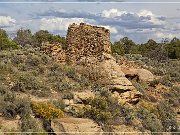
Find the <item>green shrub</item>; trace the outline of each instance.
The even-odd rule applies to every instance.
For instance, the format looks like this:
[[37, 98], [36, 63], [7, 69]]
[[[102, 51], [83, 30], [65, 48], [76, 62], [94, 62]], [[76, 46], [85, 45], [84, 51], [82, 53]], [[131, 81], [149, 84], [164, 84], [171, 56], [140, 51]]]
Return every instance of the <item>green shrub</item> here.
[[[133, 112], [129, 107], [125, 106], [119, 104], [117, 99], [110, 96], [106, 97], [102, 96], [97, 96], [94, 98], [88, 100], [87, 104], [81, 112], [79, 112], [79, 117], [87, 117], [93, 119], [98, 123], [101, 124], [105, 123], [106, 124], [131, 124], [132, 121], [134, 117], [134, 113]], [[116, 121], [115, 123], [111, 121]]]
[[180, 98], [180, 86], [173, 86], [171, 92], [174, 93], [174, 97], [176, 98]]
[[137, 117], [138, 115], [138, 119], [139, 117], [141, 121], [144, 128], [146, 128], [146, 129], [151, 131], [152, 132], [163, 132], [163, 127], [161, 122], [157, 117], [156, 115], [150, 112], [146, 109], [145, 108], [141, 108], [138, 112]]
[[153, 80], [149, 82], [149, 86], [154, 87], [159, 84], [159, 80], [155, 80], [157, 79]]
[[12, 56], [11, 61], [13, 64], [20, 64], [24, 62], [24, 57], [20, 55], [21, 56], [17, 55], [13, 55], [15, 56]]
[[40, 74], [44, 74], [44, 73], [46, 69], [44, 65], [40, 64], [37, 66], [37, 70], [38, 76]]
[[79, 80], [78, 78], [78, 82], [79, 82], [81, 87], [86, 87], [90, 86], [90, 82], [89, 81], [86, 77], [81, 75], [80, 78]]
[[166, 99], [170, 99], [180, 101], [180, 87], [178, 86], [173, 86], [170, 90], [170, 91], [163, 94], [163, 95]]
[[19, 91], [33, 90], [37, 90], [40, 86], [40, 82], [36, 79], [36, 77], [31, 74], [27, 73], [20, 73], [16, 82], [15, 83], [15, 84], [12, 88], [12, 90]]
[[30, 29], [19, 29], [16, 34], [16, 36], [13, 40], [13, 41], [22, 46], [26, 46], [24, 45], [28, 44], [32, 45], [33, 40], [32, 42], [32, 34]]
[[64, 109], [66, 106], [62, 100], [60, 99], [56, 100], [53, 100], [52, 102], [56, 108], [63, 110], [64, 110]]
[[57, 90], [61, 91], [70, 90], [72, 89], [72, 85], [68, 82], [63, 82], [61, 83], [56, 85]]
[[136, 83], [133, 84], [134, 86], [139, 92], [144, 93], [145, 91], [145, 90], [141, 84], [136, 82]]
[[27, 115], [29, 116], [22, 117], [21, 122], [21, 128], [22, 132], [40, 132], [40, 130], [38, 126], [37, 120], [36, 119], [31, 117], [32, 116]]
[[66, 75], [70, 78], [71, 78], [76, 81], [79, 81], [79, 76], [77, 74], [77, 70], [76, 72], [75, 68], [69, 68]]
[[100, 96], [104, 97], [108, 97], [107, 98], [111, 96], [112, 94], [110, 90], [106, 88], [102, 88], [104, 87], [101, 88], [98, 90], [100, 94]]
[[176, 117], [176, 115], [172, 108], [167, 101], [161, 101], [158, 105], [157, 107], [159, 115], [159, 119], [161, 120], [164, 130], [164, 131], [169, 132], [176, 132], [178, 131], [178, 127]]
[[23, 71], [28, 71], [28, 67], [25, 63], [21, 63], [19, 64], [18, 65], [18, 70]]
[[165, 85], [166, 86], [172, 87], [172, 85], [173, 85], [171, 81], [171, 77], [167, 75], [168, 76], [164, 76], [159, 80], [161, 84]]
[[15, 96], [16, 95], [10, 92], [7, 92], [7, 93], [1, 96], [0, 97], [0, 111], [3, 115], [4, 116], [8, 118], [14, 118], [18, 115], [20, 115], [20, 117], [21, 117], [25, 116], [31, 112], [29, 99], [23, 98], [18, 98]]
[[26, 62], [31, 66], [38, 66], [41, 62], [41, 58], [39, 56], [35, 55], [28, 55], [27, 57], [27, 61]]
[[74, 96], [72, 92], [64, 92], [62, 98], [65, 99], [69, 99], [69, 100], [74, 98]]
[[105, 123], [108, 119], [112, 118], [112, 116], [111, 112], [107, 111], [109, 104], [107, 101], [106, 97], [96, 97], [93, 99], [89, 99], [89, 103], [87, 104], [90, 104], [86, 106], [83, 110], [84, 111], [80, 113], [82, 113], [81, 115], [84, 117], [88, 117], [93, 119], [99, 123]]
[[51, 62], [52, 60], [52, 58], [45, 54], [42, 54], [41, 57], [43, 64], [47, 64]]
[[0, 95], [4, 95], [8, 90], [4, 85], [0, 84]]

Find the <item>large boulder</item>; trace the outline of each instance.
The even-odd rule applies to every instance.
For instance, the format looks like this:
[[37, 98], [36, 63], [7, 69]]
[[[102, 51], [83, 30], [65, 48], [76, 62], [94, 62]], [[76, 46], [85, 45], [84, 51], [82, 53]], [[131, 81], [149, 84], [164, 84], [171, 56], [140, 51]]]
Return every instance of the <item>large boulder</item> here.
[[76, 92], [72, 93], [74, 94], [74, 103], [78, 104], [76, 103], [82, 103], [88, 99], [91, 98], [95, 97], [95, 94], [92, 92], [87, 90], [85, 91], [80, 92]]
[[136, 78], [136, 81], [140, 81], [139, 80], [148, 82], [154, 80], [154, 75], [149, 71], [145, 69], [139, 68], [132, 68], [134, 67], [129, 68], [122, 66], [121, 67], [122, 72], [126, 75], [125, 76], [131, 79]]
[[[83, 118], [63, 118], [61, 119], [56, 119], [52, 120], [51, 125], [52, 128], [55, 133], [62, 134], [82, 135], [86, 134], [97, 135], [111, 134], [113, 135], [130, 134], [139, 135], [140, 131], [135, 127], [133, 126], [123, 125], [111, 126], [111, 128], [110, 129], [106, 128], [103, 128], [97, 124], [92, 120]], [[136, 122], [135, 126], [141, 127], [141, 123], [140, 122]], [[149, 134], [148, 135], [151, 133], [148, 131], [147, 130], [145, 134]], [[135, 123], [134, 121], [133, 124]], [[140, 125], [137, 125], [138, 124]]]
[[0, 134], [3, 135], [8, 134], [4, 132], [21, 132], [21, 120], [19, 119], [7, 119], [3, 117], [0, 117]]
[[[113, 131], [111, 131], [115, 133], [115, 135], [133, 135], [131, 134], [136, 135], [142, 134], [142, 132], [136, 128], [131, 126], [123, 125], [119, 125], [117, 126], [113, 126]], [[144, 134], [149, 135], [151, 135], [151, 132], [147, 130], [147, 132], [146, 130]]]
[[139, 75], [139, 79], [143, 81], [153, 81], [154, 79], [154, 75], [149, 71], [145, 69], [138, 69], [136, 70], [138, 77]]
[[100, 126], [97, 125], [99, 124], [96, 124], [93, 120], [81, 118], [63, 118], [59, 119], [56, 119], [52, 120], [51, 125], [52, 128], [55, 133], [62, 134], [69, 134], [67, 133], [74, 135], [78, 135], [76, 134], [81, 135], [87, 134], [96, 135], [102, 135], [103, 133], [103, 132]]

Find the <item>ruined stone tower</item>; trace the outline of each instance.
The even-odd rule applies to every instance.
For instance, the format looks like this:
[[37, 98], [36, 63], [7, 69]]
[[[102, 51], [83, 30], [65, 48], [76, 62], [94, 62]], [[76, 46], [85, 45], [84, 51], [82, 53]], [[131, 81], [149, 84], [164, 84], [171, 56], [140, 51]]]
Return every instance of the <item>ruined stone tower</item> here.
[[84, 23], [80, 23], [80, 25], [74, 24], [73, 24], [68, 27], [67, 38], [67, 62], [73, 62], [73, 63], [77, 61], [83, 57], [96, 57], [96, 58], [100, 56], [104, 53], [111, 53], [110, 38], [110, 32], [109, 30], [102, 27], [88, 25]]

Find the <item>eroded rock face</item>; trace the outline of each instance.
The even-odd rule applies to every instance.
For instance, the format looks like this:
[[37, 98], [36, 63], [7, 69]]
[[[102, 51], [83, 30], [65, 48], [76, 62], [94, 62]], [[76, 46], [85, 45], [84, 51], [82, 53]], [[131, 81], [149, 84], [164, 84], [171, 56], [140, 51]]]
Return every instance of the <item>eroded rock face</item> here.
[[74, 63], [80, 59], [85, 56], [86, 57], [90, 56], [91, 57], [96, 57], [96, 58], [102, 55], [102, 53], [111, 53], [110, 42], [110, 32], [109, 30], [104, 28], [105, 27], [100, 27], [88, 25], [84, 23], [80, 23], [80, 25], [73, 24], [68, 27], [67, 40], [67, 62]]
[[140, 100], [142, 96], [142, 93], [141, 93], [135, 89], [132, 89], [134, 90], [123, 92], [124, 93], [119, 93], [116, 91], [113, 92], [112, 96], [118, 99], [118, 102], [122, 104], [128, 103], [133, 104], [137, 104]]
[[122, 93], [123, 92], [127, 90], [130, 90], [135, 89], [131, 82], [126, 78], [124, 73], [121, 70], [120, 66], [118, 65], [113, 57], [108, 55], [104, 55], [103, 58], [104, 59], [100, 62], [99, 63], [100, 69], [104, 72], [105, 72], [110, 81], [109, 80], [107, 84], [104, 85], [106, 85], [112, 90], [114, 90]]

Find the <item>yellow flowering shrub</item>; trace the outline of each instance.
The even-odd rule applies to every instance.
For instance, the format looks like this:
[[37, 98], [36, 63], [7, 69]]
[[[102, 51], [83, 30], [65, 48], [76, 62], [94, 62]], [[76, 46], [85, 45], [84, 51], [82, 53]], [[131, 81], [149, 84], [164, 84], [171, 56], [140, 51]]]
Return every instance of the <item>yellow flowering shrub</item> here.
[[145, 108], [147, 110], [152, 113], [154, 113], [158, 118], [159, 116], [159, 112], [158, 114], [157, 106], [152, 104], [148, 102], [142, 102], [141, 105], [141, 107]]
[[64, 114], [62, 110], [55, 108], [56, 107], [52, 104], [49, 104], [45, 102], [34, 102], [33, 100], [32, 105], [32, 109], [35, 115], [38, 117], [50, 120], [54, 118], [59, 118], [64, 117]]
[[105, 97], [94, 97], [96, 98], [89, 99], [88, 104], [89, 105], [87, 105], [83, 108], [82, 112], [79, 113], [80, 116], [87, 117], [91, 118], [98, 122], [103, 122], [103, 123], [107, 121], [108, 119], [112, 118], [112, 115], [110, 111], [109, 110], [109, 106], [108, 99]]

